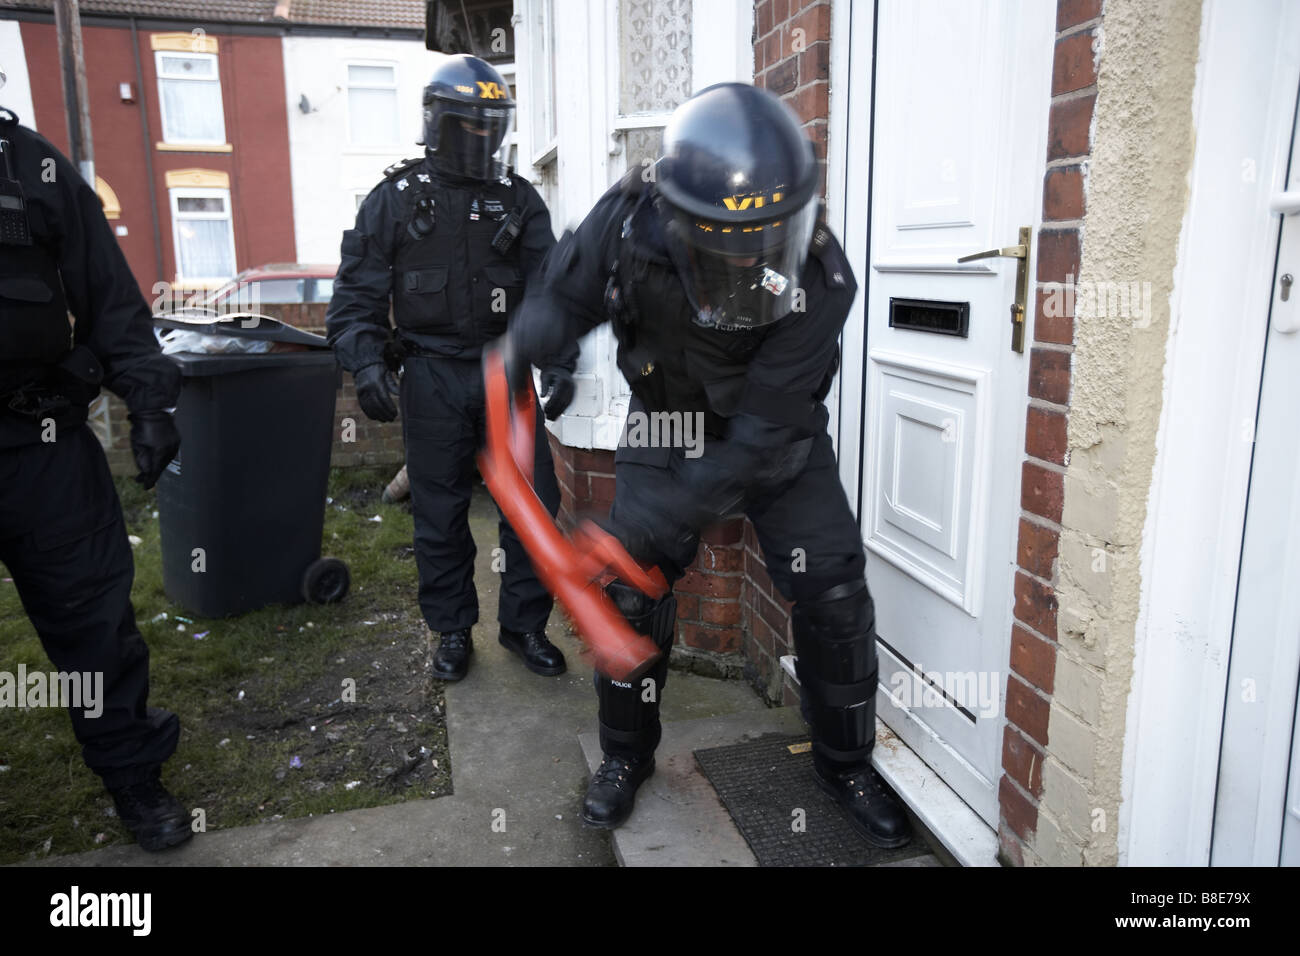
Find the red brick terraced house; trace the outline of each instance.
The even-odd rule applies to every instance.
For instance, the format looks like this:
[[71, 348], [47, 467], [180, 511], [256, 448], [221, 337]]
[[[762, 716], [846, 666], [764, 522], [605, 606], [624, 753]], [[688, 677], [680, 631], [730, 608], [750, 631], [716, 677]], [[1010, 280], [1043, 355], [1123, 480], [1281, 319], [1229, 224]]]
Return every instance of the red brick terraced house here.
[[[421, 2], [215, 0], [179, 7], [156, 0], [87, 0], [80, 5], [96, 184], [108, 217], [143, 293], [158, 309], [181, 303], [196, 291], [215, 288], [242, 270], [274, 263], [337, 262], [339, 237], [354, 217], [357, 203], [390, 162], [416, 153], [418, 94], [436, 55], [423, 48], [424, 6]], [[52, 8], [46, 0], [0, 0], [0, 60], [9, 75], [2, 102], [67, 153], [68, 131]], [[337, 464], [390, 464], [403, 460], [399, 426], [371, 423], [358, 413], [349, 381], [340, 392], [339, 414], [359, 420], [357, 442], [335, 444]], [[132, 470], [122, 404], [112, 399], [91, 410], [115, 472]], [[264, 306], [295, 324], [322, 328], [324, 306]], [[348, 118], [347, 107], [364, 100], [366, 123]], [[285, 63], [313, 65], [299, 77], [290, 76]]]

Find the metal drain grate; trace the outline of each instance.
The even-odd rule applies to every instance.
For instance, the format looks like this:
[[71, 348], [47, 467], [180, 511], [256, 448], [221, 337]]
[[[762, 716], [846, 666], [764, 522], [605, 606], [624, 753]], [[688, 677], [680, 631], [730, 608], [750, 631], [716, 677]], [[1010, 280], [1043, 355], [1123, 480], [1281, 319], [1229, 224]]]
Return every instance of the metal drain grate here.
[[696, 760], [762, 866], [871, 866], [928, 854], [930, 848], [915, 835], [909, 845], [893, 850], [875, 848], [858, 835], [834, 801], [819, 788], [813, 778], [812, 761], [807, 738], [771, 735], [752, 742], [694, 751]]

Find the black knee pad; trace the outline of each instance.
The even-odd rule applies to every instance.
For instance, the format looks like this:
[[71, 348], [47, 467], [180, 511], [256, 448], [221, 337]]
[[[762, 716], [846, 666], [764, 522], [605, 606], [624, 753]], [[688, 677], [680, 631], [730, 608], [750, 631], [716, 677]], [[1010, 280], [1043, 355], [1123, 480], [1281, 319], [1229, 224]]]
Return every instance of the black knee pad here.
[[657, 601], [616, 580], [605, 587], [607, 594], [636, 632], [650, 637], [661, 651], [661, 657], [644, 673], [630, 682], [617, 682], [597, 673], [595, 679], [600, 711], [599, 717], [602, 748], [604, 752], [635, 756], [645, 756], [653, 752], [660, 739], [659, 706], [668, 671], [668, 660], [674, 638], [677, 603], [671, 592]]
[[857, 764], [869, 755], [874, 739], [875, 693], [879, 675], [874, 624], [874, 607], [864, 580], [859, 579], [836, 586], [809, 600], [799, 601], [793, 606], [792, 627], [797, 657], [796, 666], [802, 689], [806, 715], [812, 718], [815, 751], [821, 758], [836, 764]]

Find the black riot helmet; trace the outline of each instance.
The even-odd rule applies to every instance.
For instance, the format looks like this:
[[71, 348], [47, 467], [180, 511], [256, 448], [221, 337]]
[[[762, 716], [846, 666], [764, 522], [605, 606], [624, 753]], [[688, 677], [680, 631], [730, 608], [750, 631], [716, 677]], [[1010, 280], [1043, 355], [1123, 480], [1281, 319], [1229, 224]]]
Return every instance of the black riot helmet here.
[[663, 154], [655, 169], [660, 209], [670, 253], [695, 311], [697, 324], [731, 330], [768, 325], [790, 313], [818, 213], [816, 194], [818, 177], [812, 144], [802, 133], [797, 119], [771, 92], [745, 84], [725, 82], [703, 90], [675, 110], [664, 131]]
[[494, 156], [500, 147], [509, 128], [515, 103], [501, 74], [485, 61], [466, 53], [446, 57], [434, 72], [423, 93], [424, 146], [439, 167], [452, 174], [482, 180], [493, 178], [495, 174]]

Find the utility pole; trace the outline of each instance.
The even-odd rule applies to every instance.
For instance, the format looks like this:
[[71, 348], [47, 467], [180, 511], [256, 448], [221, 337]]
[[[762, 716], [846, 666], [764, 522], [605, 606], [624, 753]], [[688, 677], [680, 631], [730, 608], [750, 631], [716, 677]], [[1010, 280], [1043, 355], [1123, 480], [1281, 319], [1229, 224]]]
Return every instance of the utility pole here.
[[54, 12], [71, 158], [90, 187], [95, 189], [94, 153], [86, 83], [84, 54], [78, 0], [53, 0]]

